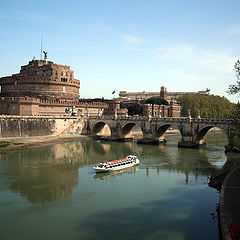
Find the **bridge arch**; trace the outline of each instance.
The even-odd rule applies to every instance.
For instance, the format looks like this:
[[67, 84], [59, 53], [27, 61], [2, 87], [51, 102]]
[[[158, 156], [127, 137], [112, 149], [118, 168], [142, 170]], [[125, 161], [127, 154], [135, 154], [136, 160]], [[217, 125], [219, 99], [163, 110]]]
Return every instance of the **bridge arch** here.
[[121, 128], [121, 137], [126, 138], [136, 136], [136, 135], [139, 136], [141, 135], [141, 137], [143, 136], [143, 132], [140, 126], [136, 123], [132, 122], [127, 122], [129, 123], [124, 123]]
[[107, 136], [111, 136], [111, 129], [107, 123], [103, 121], [99, 121], [99, 122], [94, 123], [91, 129], [91, 135]]
[[165, 123], [167, 124], [163, 124], [157, 127], [155, 134], [155, 138], [159, 138], [163, 137], [163, 136], [167, 130], [171, 127], [173, 127], [173, 128], [178, 130], [181, 135], [181, 131], [179, 129], [178, 125], [173, 124], [169, 123]]
[[197, 136], [197, 138], [196, 139], [199, 144], [203, 144], [204, 143], [204, 139], [205, 135], [209, 132], [209, 130], [215, 127], [221, 130], [224, 134], [226, 137], [227, 141], [229, 141], [228, 134], [227, 134], [225, 129], [220, 127], [221, 126], [210, 125], [206, 125], [208, 126], [204, 126], [198, 131]]

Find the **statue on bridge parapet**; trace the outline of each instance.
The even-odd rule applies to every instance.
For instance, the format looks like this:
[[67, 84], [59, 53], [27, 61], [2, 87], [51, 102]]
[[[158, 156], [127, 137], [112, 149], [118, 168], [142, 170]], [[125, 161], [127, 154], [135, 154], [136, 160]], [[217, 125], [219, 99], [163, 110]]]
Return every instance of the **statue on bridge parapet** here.
[[188, 118], [191, 119], [191, 109], [188, 109]]
[[198, 110], [197, 113], [197, 119], [201, 119], [200, 112], [200, 110]]

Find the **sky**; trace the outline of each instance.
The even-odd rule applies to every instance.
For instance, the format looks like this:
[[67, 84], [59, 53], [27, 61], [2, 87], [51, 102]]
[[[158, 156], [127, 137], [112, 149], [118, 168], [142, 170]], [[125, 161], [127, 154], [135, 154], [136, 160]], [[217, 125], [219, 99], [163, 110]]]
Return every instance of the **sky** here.
[[[159, 92], [161, 86], [165, 86], [169, 92], [186, 91], [199, 91], [208, 88], [212, 94], [226, 97], [233, 102], [237, 102], [240, 98], [236, 95], [228, 95], [226, 92], [230, 84], [235, 84], [237, 79], [233, 70], [234, 64], [240, 57], [240, 0], [94, 0], [4, 0], [0, 0], [0, 77], [7, 76], [19, 72], [22, 65], [27, 65], [32, 58], [41, 59], [41, 37], [43, 41], [43, 50], [48, 51], [48, 60], [64, 65], [69, 65], [75, 73], [75, 77], [81, 81], [80, 98], [112, 98], [118, 96], [119, 91], [138, 91]], [[115, 90], [117, 94], [111, 94]]]

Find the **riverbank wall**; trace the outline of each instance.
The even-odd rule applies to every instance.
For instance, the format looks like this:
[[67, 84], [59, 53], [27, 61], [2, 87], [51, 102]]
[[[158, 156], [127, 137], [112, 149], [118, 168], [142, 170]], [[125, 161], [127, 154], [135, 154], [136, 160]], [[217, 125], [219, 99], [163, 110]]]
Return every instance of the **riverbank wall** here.
[[64, 133], [71, 133], [82, 134], [87, 120], [83, 117], [69, 116], [58, 116], [60, 117], [54, 116], [55, 117], [49, 116], [8, 116], [2, 115], [0, 118], [0, 138], [17, 137], [41, 136], [56, 135], [60, 135]]
[[239, 239], [240, 229], [240, 213], [239, 209], [240, 187], [240, 166], [238, 166], [229, 173], [225, 179], [221, 188], [220, 199], [220, 224], [222, 235], [223, 240], [226, 240]]

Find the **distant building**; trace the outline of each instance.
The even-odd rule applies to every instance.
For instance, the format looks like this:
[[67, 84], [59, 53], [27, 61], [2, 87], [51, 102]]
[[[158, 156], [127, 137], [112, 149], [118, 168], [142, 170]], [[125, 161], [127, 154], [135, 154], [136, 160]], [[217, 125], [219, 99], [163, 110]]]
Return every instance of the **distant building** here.
[[[121, 102], [128, 103], [132, 103], [136, 102], [144, 104], [143, 105], [143, 115], [146, 116], [168, 117], [181, 117], [181, 106], [178, 102], [178, 98], [182, 97], [185, 94], [200, 94], [207, 95], [209, 94], [209, 90], [204, 91], [192, 92], [167, 92], [167, 88], [163, 86], [162, 86], [159, 92], [134, 92], [120, 91], [118, 100]], [[164, 100], [168, 101], [168, 105], [145, 104], [143, 103], [148, 99], [152, 97], [159, 97]]]
[[173, 101], [169, 104], [171, 105], [165, 105], [147, 104], [143, 104], [143, 116], [161, 117], [172, 117], [176, 118], [181, 117], [181, 107], [180, 105], [173, 102]]
[[110, 116], [119, 116], [124, 117], [128, 116], [128, 110], [125, 108], [120, 108], [120, 101], [116, 100], [114, 101], [113, 101], [109, 103], [109, 107], [105, 109], [104, 110], [103, 115]]
[[202, 94], [207, 95], [209, 94], [209, 90], [194, 92], [167, 92], [167, 88], [163, 86], [162, 86], [159, 92], [144, 92], [146, 91], [140, 92], [134, 92], [120, 91], [119, 94], [119, 100], [122, 102], [126, 102], [139, 101], [146, 100], [152, 97], [161, 97], [161, 98], [166, 100], [170, 103], [171, 100], [177, 100], [177, 99], [185, 94], [189, 93], [190, 94]]

